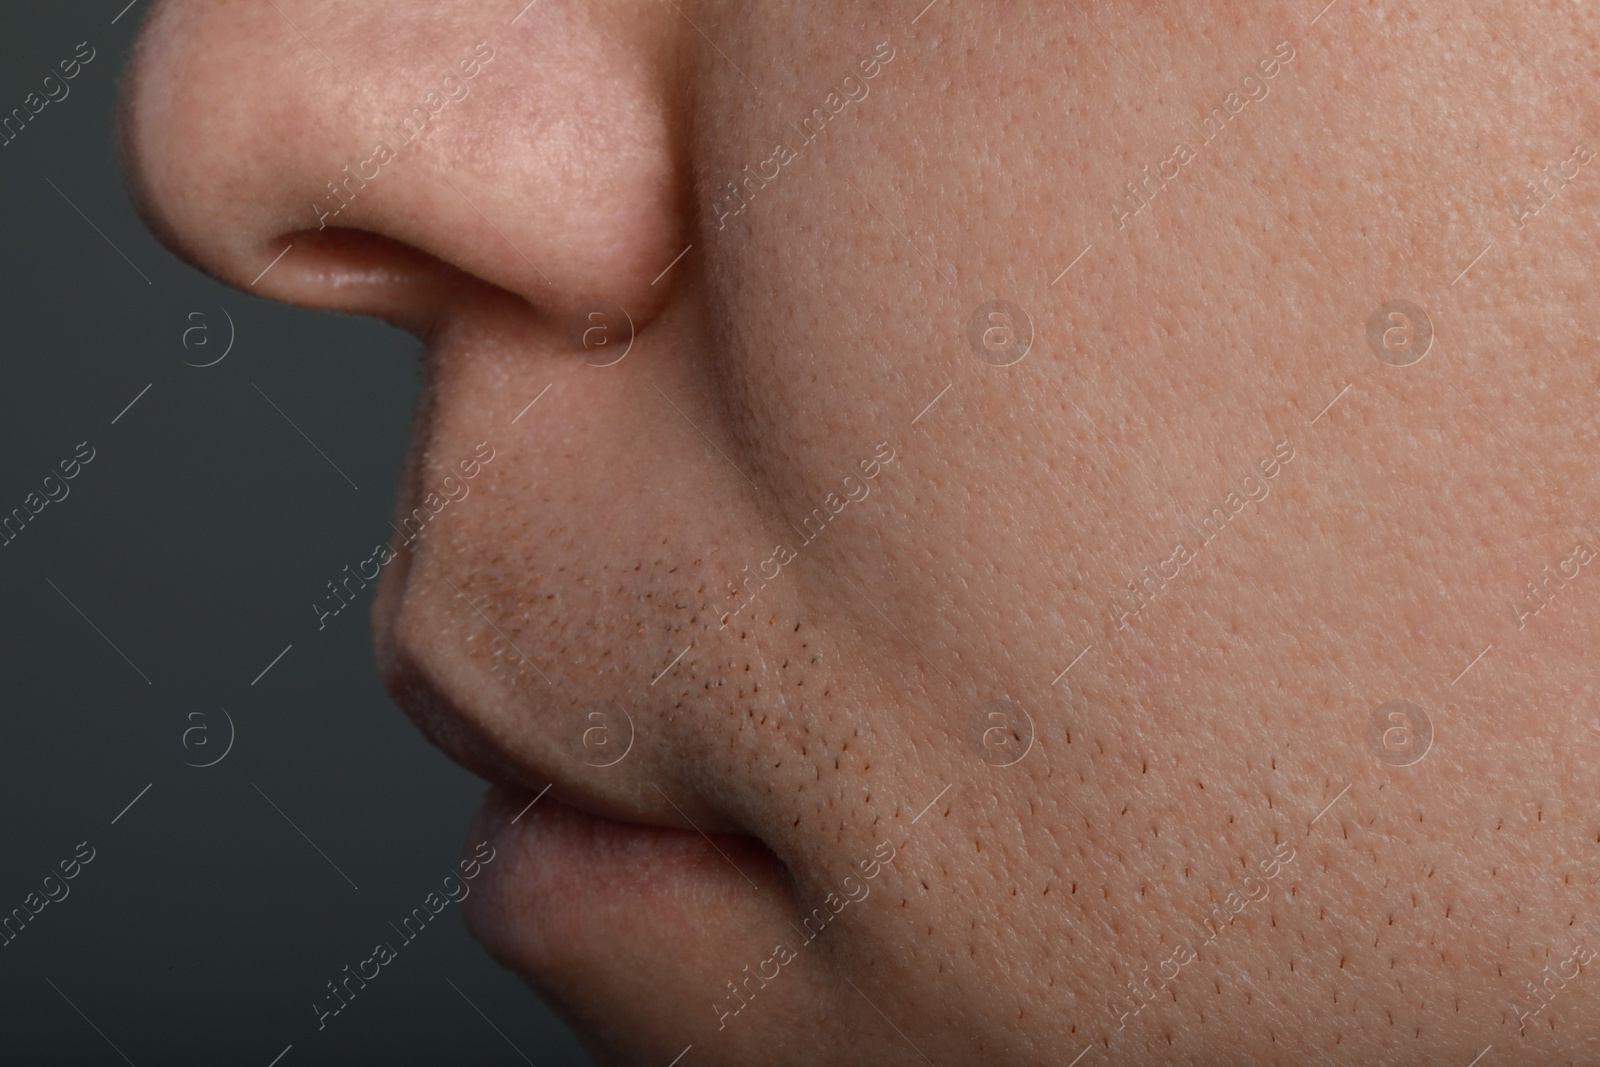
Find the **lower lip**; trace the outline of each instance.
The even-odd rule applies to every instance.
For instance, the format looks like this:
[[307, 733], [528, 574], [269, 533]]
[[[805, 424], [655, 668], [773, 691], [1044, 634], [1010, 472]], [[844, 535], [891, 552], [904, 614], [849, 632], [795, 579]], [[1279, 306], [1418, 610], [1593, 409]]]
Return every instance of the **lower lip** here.
[[536, 883], [558, 894], [569, 880], [588, 884], [602, 878], [609, 890], [627, 891], [628, 884], [650, 875], [650, 870], [697, 842], [704, 849], [705, 841], [694, 832], [604, 818], [566, 805], [543, 792], [536, 794], [514, 786], [495, 785], [485, 794], [474, 822], [474, 838], [487, 839], [498, 853], [504, 852], [522, 887]]
[[504, 964], [533, 977], [549, 976], [616, 953], [620, 945], [669, 941], [683, 922], [686, 904], [712, 901], [728, 893], [749, 893], [745, 872], [770, 886], [782, 881], [782, 865], [762, 844], [751, 838], [717, 834], [712, 841], [697, 832], [623, 822], [595, 816], [522, 789], [497, 785], [486, 794], [474, 821], [469, 847], [486, 840], [494, 850], [475, 891], [464, 903], [472, 933]]

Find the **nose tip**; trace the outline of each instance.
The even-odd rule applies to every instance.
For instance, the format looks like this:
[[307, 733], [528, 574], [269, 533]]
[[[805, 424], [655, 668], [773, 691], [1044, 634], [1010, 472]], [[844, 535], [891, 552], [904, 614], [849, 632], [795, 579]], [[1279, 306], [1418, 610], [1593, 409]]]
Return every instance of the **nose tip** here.
[[650, 3], [538, 4], [508, 23], [501, 5], [363, 4], [350, 0], [225, 4], [196, 0], [165, 0], [148, 17], [130, 72], [122, 122], [123, 156], [136, 202], [152, 227], [179, 255], [241, 288], [291, 302], [412, 320], [441, 314], [465, 277], [508, 291], [558, 322], [599, 301], [621, 305], [641, 325], [656, 316], [671, 290], [670, 278], [651, 283], [687, 242], [670, 133], [669, 25]]

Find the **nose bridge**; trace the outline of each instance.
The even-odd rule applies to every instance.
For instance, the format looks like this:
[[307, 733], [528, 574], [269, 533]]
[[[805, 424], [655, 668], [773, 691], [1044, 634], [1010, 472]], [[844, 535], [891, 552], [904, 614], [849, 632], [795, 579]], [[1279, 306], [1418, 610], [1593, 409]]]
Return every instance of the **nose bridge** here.
[[[667, 24], [651, 3], [560, 4], [544, 0], [520, 12], [496, 2], [454, 4], [290, 0], [245, 4], [169, 0], [152, 14], [135, 65], [125, 129], [125, 152], [143, 209], [178, 251], [236, 284], [295, 302], [331, 304], [299, 283], [328, 281], [330, 263], [307, 254], [334, 248], [327, 236], [350, 230], [369, 231], [410, 246], [564, 316], [584, 302], [615, 301], [639, 320], [651, 319], [670, 288], [649, 283], [680, 249], [683, 226], [669, 123], [673, 86]], [[258, 281], [258, 274], [281, 250], [298, 244], [301, 254]]]

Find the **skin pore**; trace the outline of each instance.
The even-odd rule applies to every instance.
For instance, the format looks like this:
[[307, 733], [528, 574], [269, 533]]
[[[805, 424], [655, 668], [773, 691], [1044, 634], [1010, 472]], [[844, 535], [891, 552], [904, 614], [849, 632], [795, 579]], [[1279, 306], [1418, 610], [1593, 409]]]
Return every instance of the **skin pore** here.
[[[373, 617], [379, 665], [394, 697], [439, 746], [496, 784], [470, 838], [499, 850], [465, 907], [476, 936], [564, 1012], [604, 1062], [817, 1064], [1380, 1062], [1580, 1063], [1600, 1035], [1594, 794], [1600, 582], [1585, 564], [1600, 540], [1595, 289], [1600, 14], [1583, 4], [998, 2], [623, 0], [508, 2], [163, 0], [150, 11], [128, 81], [123, 148], [131, 189], [152, 227], [179, 255], [270, 299], [382, 316], [431, 346], [396, 521], [486, 442], [495, 460], [383, 570]], [[598, 367], [571, 338], [596, 307], [626, 311], [627, 357]]]

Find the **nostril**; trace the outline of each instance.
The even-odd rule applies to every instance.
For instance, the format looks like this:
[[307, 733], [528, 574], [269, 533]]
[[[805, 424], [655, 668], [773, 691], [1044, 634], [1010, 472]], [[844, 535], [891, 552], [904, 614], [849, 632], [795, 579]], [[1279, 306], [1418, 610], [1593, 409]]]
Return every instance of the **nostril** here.
[[[503, 39], [477, 24], [472, 5], [322, 5], [317, 28], [290, 22], [318, 4], [166, 3], [153, 8], [130, 64], [120, 128], [123, 161], [136, 203], [155, 232], [176, 254], [248, 292], [304, 305], [375, 315], [419, 334], [440, 328], [445, 306], [493, 304], [565, 343], [567, 324], [604, 306], [626, 309], [619, 328], [607, 317], [605, 334], [647, 327], [699, 267], [689, 244], [674, 117], [681, 92], [671, 35], [660, 31], [677, 14], [643, 5], [618, 24], [609, 5], [536, 5]], [[526, 36], [541, 19], [537, 48]]]
[[286, 233], [265, 247], [259, 255], [261, 271], [246, 289], [268, 297], [301, 305], [373, 315], [426, 339], [435, 332], [446, 309], [457, 307], [472, 290], [501, 294], [518, 302], [523, 301], [431, 254], [384, 235], [358, 229], [331, 227]]

